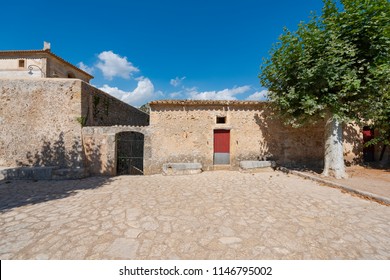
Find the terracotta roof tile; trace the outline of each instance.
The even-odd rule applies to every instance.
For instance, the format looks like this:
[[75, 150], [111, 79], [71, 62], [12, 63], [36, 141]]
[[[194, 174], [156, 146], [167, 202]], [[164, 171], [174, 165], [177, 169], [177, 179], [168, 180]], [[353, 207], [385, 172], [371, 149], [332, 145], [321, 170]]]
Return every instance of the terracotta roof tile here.
[[206, 105], [222, 105], [226, 106], [231, 105], [257, 105], [267, 103], [267, 101], [251, 101], [231, 100], [154, 100], [156, 101], [152, 101], [148, 104], [152, 105], [178, 105], [187, 106]]

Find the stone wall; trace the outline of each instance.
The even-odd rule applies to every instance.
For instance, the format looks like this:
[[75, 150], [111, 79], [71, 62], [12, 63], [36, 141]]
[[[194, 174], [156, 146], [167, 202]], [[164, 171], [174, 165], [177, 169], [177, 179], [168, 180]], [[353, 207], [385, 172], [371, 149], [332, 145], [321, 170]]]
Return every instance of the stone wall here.
[[81, 81], [77, 80], [28, 79], [0, 79], [0, 86], [0, 166], [48, 166], [52, 165], [61, 166], [82, 166], [81, 126], [76, 120], [81, 114], [81, 92], [80, 87]]
[[[78, 79], [50, 79], [0, 79], [0, 166], [48, 166], [52, 165], [64, 167], [85, 167], [85, 159], [82, 141], [82, 125], [92, 125], [97, 126], [119, 124], [148, 124], [148, 115], [116, 99]], [[108, 108], [104, 107], [106, 103], [101, 100], [107, 100]], [[99, 103], [93, 103], [99, 97]]]
[[344, 160], [347, 166], [354, 165], [362, 163], [363, 157], [363, 137], [362, 128], [355, 124], [348, 124], [343, 126], [343, 136], [344, 140], [343, 144], [344, 148]]
[[85, 73], [76, 68], [74, 68], [67, 64], [64, 64], [61, 60], [56, 57], [58, 56], [51, 56], [49, 55], [47, 59], [47, 63], [46, 67], [47, 71], [46, 73], [46, 77], [67, 78], [74, 78], [79, 79], [88, 83], [89, 83], [91, 77]]
[[[284, 126], [279, 120], [270, 117], [270, 112], [267, 108], [267, 103], [253, 102], [210, 101], [209, 103], [201, 101], [191, 102], [185, 101], [181, 104], [161, 104], [159, 100], [151, 103], [151, 126], [134, 126], [84, 127], [82, 131], [84, 149], [89, 170], [92, 175], [106, 175], [113, 176], [117, 174], [117, 137], [120, 132], [130, 131], [142, 133], [144, 137], [144, 156], [143, 161], [144, 175], [161, 173], [163, 164], [175, 162], [197, 162], [202, 164], [204, 170], [213, 170], [213, 129], [226, 129], [230, 130], [231, 169], [237, 169], [240, 161], [266, 159], [274, 160], [278, 163], [285, 166], [300, 166], [321, 167], [323, 163], [323, 123], [298, 129]], [[359, 145], [353, 142], [360, 133], [358, 127], [354, 126], [350, 129], [346, 129], [345, 150], [345, 158], [351, 163], [355, 162], [359, 155]], [[216, 116], [226, 116], [226, 124], [216, 124]]]
[[[274, 160], [279, 164], [286, 166], [304, 166], [319, 167], [323, 166], [324, 136], [324, 124], [320, 122], [315, 125], [307, 126], [299, 129], [285, 126], [278, 120], [270, 117], [271, 113], [267, 107], [267, 103], [263, 102], [217, 101], [183, 101], [179, 102], [157, 101], [151, 103], [151, 139], [152, 155], [151, 168], [154, 172], [159, 173], [163, 164], [169, 162], [200, 162], [206, 170], [214, 170], [213, 159], [213, 130], [218, 129], [225, 129], [230, 130], [230, 161], [232, 170], [238, 168], [240, 160], [256, 160], [263, 159]], [[348, 161], [357, 158], [355, 144], [348, 144], [357, 139], [352, 135], [347, 141], [345, 153], [348, 157]], [[226, 117], [226, 124], [216, 124], [217, 115]]]
[[86, 83], [82, 83], [81, 88], [83, 93], [82, 98], [82, 111], [80, 115], [80, 121], [86, 126], [110, 126], [114, 125], [147, 126], [149, 123], [149, 115], [136, 108], [131, 106], [96, 88]]
[[143, 163], [144, 169], [143, 171], [145, 175], [158, 173], [150, 169], [152, 160], [151, 149], [151, 132], [149, 127], [121, 126], [112, 126], [110, 127], [84, 127], [82, 131], [83, 137], [83, 143], [86, 156], [86, 161], [91, 175], [98, 175], [115, 176], [117, 167], [117, 145], [116, 140], [118, 133], [129, 131], [142, 133], [144, 136], [144, 156]]

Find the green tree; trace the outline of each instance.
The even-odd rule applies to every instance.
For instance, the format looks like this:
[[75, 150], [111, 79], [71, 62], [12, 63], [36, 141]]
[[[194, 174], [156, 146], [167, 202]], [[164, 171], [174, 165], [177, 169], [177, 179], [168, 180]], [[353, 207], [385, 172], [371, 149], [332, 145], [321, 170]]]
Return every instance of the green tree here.
[[269, 98], [289, 125], [299, 126], [325, 117], [325, 138], [324, 175], [342, 178], [346, 176], [343, 158], [342, 132], [342, 125], [347, 122], [371, 119], [372, 121], [386, 123], [385, 119], [389, 117], [389, 90], [390, 16], [390, 3], [386, 0], [342, 0], [338, 2], [331, 0], [323, 0], [324, 4], [321, 17], [313, 13], [307, 23], [302, 22], [298, 25], [298, 29], [294, 32], [285, 29], [278, 42], [270, 51], [270, 57], [264, 60], [261, 69], [260, 79], [263, 86], [269, 88]]

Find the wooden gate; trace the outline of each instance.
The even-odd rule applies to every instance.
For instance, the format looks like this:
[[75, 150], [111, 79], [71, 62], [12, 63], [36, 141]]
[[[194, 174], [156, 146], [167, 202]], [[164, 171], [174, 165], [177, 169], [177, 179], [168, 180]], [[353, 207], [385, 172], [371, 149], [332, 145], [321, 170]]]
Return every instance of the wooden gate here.
[[225, 130], [217, 129], [219, 130], [214, 130], [214, 163], [215, 165], [222, 164], [230, 164], [230, 130]]

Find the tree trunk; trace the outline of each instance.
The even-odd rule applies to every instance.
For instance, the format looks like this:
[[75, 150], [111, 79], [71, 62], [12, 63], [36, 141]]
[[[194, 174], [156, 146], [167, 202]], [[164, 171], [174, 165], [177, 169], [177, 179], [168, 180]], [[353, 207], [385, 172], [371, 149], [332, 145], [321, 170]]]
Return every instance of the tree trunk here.
[[338, 179], [347, 178], [347, 173], [346, 175], [343, 154], [343, 131], [342, 124], [336, 119], [334, 117], [330, 117], [326, 122], [325, 131], [325, 146], [324, 165], [324, 169], [322, 175], [334, 177]]

